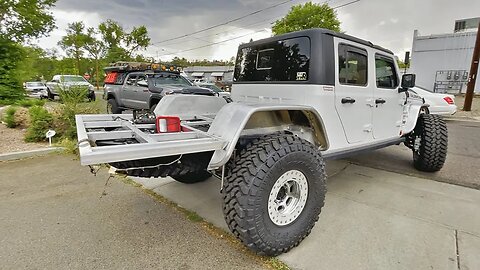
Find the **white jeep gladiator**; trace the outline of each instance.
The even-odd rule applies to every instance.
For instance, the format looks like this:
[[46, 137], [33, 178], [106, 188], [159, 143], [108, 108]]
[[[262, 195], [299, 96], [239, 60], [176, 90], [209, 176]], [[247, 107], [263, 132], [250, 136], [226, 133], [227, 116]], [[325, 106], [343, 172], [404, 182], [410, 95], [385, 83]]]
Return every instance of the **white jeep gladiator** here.
[[182, 183], [193, 183], [205, 180], [213, 175], [221, 179], [224, 217], [233, 234], [251, 249], [261, 254], [276, 255], [285, 252], [298, 245], [310, 232], [318, 218], [324, 203], [326, 188], [325, 160], [402, 143], [412, 150], [414, 167], [423, 171], [436, 171], [442, 168], [447, 154], [447, 127], [439, 116], [429, 114], [428, 107], [419, 96], [409, 90], [414, 84], [415, 76], [409, 73], [400, 78], [393, 52], [351, 36], [322, 29], [312, 29], [269, 38], [241, 45], [237, 54], [231, 103], [220, 97], [192, 95], [172, 95], [162, 98], [153, 114], [76, 115], [81, 165], [108, 163], [118, 172], [139, 177], [170, 177]]

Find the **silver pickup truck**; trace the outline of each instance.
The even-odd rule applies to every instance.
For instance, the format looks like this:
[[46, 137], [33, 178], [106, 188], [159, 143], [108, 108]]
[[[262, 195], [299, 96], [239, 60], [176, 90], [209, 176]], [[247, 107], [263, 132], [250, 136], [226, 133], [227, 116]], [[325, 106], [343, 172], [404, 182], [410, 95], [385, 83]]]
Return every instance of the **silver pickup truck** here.
[[94, 101], [95, 99], [94, 86], [91, 84], [81, 76], [77, 75], [54, 75], [51, 81], [46, 83], [47, 89], [47, 97], [53, 101], [54, 97], [59, 95], [59, 91], [63, 90], [67, 90], [73, 87], [88, 87], [88, 92], [87, 97], [90, 101]]
[[154, 111], [155, 107], [164, 96], [174, 94], [188, 94], [212, 96], [217, 94], [208, 88], [204, 88], [193, 85], [190, 81], [183, 77], [178, 70], [172, 67], [167, 69], [166, 67], [155, 64], [128, 62], [119, 62], [110, 67], [105, 68], [106, 76], [104, 90], [104, 97], [107, 101], [107, 113], [118, 114], [125, 110], [149, 110]]

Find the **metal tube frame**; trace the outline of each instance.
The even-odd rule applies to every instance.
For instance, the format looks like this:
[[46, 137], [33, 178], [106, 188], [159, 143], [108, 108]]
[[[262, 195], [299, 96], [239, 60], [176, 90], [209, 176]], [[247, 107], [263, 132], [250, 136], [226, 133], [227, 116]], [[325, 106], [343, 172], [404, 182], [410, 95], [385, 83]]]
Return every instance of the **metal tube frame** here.
[[[133, 124], [133, 115], [129, 114], [114, 114], [110, 115], [76, 115], [76, 122], [79, 152], [82, 165], [88, 165], [111, 162], [125, 161], [139, 159], [194, 153], [219, 150], [224, 148], [228, 143], [217, 137], [200, 130], [195, 126], [210, 124], [213, 119], [207, 116], [196, 116], [194, 120], [182, 120], [181, 126], [189, 130], [188, 132], [168, 133], [152, 133], [141, 131], [155, 129], [155, 124]], [[120, 140], [122, 139], [135, 139], [138, 143], [119, 145], [97, 146], [95, 141], [104, 140]], [[105, 128], [118, 128], [118, 130], [106, 131]]]

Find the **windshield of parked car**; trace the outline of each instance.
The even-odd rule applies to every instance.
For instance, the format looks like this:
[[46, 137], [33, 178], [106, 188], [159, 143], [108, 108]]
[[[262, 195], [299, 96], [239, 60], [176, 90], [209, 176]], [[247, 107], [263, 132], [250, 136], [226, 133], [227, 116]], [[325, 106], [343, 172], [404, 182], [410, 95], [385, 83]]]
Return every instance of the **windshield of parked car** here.
[[85, 79], [83, 77], [79, 76], [62, 76], [62, 81], [65, 82], [85, 82]]
[[28, 87], [40, 87], [44, 86], [43, 83], [39, 82], [27, 82], [26, 85]]
[[172, 85], [187, 86], [191, 86], [190, 82], [179, 75], [173, 74], [156, 74], [148, 78], [153, 82], [153, 85], [158, 87], [164, 85]]
[[215, 92], [223, 92], [223, 90], [222, 90], [218, 87], [215, 85], [203, 84], [198, 86], [201, 86], [199, 87], [207, 88], [214, 91]]

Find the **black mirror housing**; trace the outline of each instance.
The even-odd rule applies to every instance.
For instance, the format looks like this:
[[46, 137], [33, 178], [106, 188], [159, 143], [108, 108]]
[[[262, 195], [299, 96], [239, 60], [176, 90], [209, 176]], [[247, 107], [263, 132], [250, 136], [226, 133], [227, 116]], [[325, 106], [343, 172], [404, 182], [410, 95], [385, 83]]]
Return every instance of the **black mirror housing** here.
[[401, 88], [405, 89], [414, 87], [415, 85], [416, 75], [414, 74], [405, 74], [402, 76], [401, 87]]

